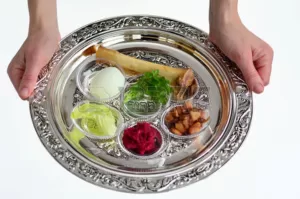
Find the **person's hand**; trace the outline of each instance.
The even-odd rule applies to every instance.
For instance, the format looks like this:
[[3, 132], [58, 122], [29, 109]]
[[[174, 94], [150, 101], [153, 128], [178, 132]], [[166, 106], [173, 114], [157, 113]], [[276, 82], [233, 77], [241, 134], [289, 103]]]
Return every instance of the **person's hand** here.
[[269, 84], [271, 72], [273, 56], [273, 51], [271, 47], [265, 42], [259, 38], [247, 29], [242, 23], [238, 16], [230, 19], [227, 23], [220, 22], [211, 27], [209, 36], [210, 40], [218, 46], [223, 52], [227, 56], [233, 61], [235, 62], [242, 72], [249, 87], [249, 89], [256, 93], [261, 93], [264, 91], [264, 87]]
[[35, 87], [37, 80], [37, 78], [41, 70], [50, 60], [57, 49], [60, 39], [60, 35], [58, 30], [54, 28], [55, 29], [41, 29], [35, 30], [30, 32], [27, 38], [9, 65], [7, 71], [12, 83], [19, 95], [21, 99], [25, 100], [29, 98]]

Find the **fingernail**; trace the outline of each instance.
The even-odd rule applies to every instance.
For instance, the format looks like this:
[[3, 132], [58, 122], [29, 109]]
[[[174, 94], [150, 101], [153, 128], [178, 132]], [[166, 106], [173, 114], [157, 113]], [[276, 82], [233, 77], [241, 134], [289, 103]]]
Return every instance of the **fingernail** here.
[[28, 88], [22, 88], [21, 92], [20, 93], [21, 96], [23, 97], [27, 97], [29, 92]]
[[254, 91], [259, 93], [263, 92], [264, 88], [262, 84], [258, 83], [260, 84], [256, 84], [254, 87]]

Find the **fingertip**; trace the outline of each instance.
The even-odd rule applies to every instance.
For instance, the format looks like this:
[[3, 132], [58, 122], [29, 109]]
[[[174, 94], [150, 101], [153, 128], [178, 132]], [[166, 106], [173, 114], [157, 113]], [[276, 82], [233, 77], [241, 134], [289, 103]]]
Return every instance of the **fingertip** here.
[[264, 89], [264, 86], [260, 83], [256, 83], [258, 84], [255, 84], [252, 90], [254, 90], [252, 91], [256, 93], [259, 94], [263, 93]]
[[26, 100], [29, 96], [29, 89], [26, 87], [21, 87], [23, 88], [19, 89], [19, 95], [22, 100]]
[[257, 93], [258, 94], [262, 93], [264, 91], [264, 87], [265, 85], [263, 80], [257, 75], [249, 75], [251, 76], [247, 76], [246, 81], [248, 85], [250, 90], [253, 92]]
[[270, 80], [264, 80], [264, 86], [268, 86], [270, 82]]
[[270, 75], [271, 71], [266, 67], [261, 67], [263, 68], [259, 68], [258, 71], [259, 74], [263, 82], [264, 86], [265, 86], [269, 85], [270, 79]]
[[28, 99], [33, 91], [33, 90], [35, 86], [37, 77], [36, 73], [32, 73], [32, 71], [25, 71], [25, 72], [22, 78], [18, 91], [20, 98], [24, 100]]

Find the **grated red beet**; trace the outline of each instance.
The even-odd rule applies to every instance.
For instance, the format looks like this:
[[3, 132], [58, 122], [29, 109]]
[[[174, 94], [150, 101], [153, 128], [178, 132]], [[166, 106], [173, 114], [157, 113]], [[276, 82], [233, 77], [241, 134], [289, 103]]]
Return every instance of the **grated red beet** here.
[[150, 155], [154, 153], [158, 150], [161, 145], [162, 141], [162, 138], [159, 132], [148, 123], [146, 122], [142, 122], [130, 128], [125, 129], [122, 140], [124, 145], [126, 149], [136, 154], [141, 155]]

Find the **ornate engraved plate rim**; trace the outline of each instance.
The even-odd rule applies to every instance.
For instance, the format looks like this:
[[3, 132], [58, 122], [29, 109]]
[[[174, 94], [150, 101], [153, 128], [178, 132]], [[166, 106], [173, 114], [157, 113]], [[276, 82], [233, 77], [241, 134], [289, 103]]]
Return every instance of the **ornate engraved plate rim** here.
[[[30, 100], [30, 108], [32, 120], [36, 131], [44, 146], [55, 159], [65, 168], [77, 176], [91, 183], [102, 187], [125, 192], [148, 193], [162, 192], [185, 186], [203, 179], [209, 176], [223, 166], [237, 151], [246, 137], [250, 127], [253, 112], [252, 95], [247, 86], [240, 72], [234, 64], [226, 57], [220, 51], [217, 47], [208, 40], [206, 33], [194, 27], [179, 21], [162, 17], [154, 16], [122, 16], [94, 22], [78, 29], [63, 39], [58, 50], [49, 63], [40, 73], [39, 80], [33, 95]], [[121, 29], [123, 28], [152, 28], [174, 32], [193, 41], [209, 52], [222, 66], [231, 80], [235, 91], [237, 110], [237, 115], [233, 127], [228, 134], [228, 138], [218, 150], [208, 159], [199, 165], [185, 172], [168, 176], [162, 175], [158, 177], [130, 177], [126, 175], [120, 176], [106, 170], [101, 170], [83, 161], [75, 154], [68, 150], [67, 146], [61, 143], [55, 132], [53, 132], [47, 116], [46, 98], [47, 94], [45, 91], [48, 84], [52, 69], [61, 61], [68, 52], [79, 44], [95, 36], [107, 31]]]

